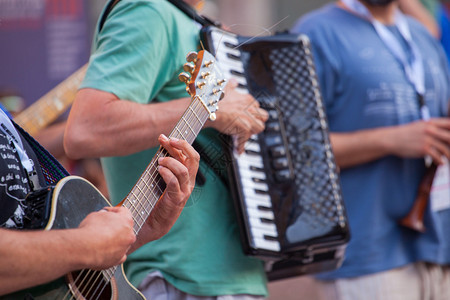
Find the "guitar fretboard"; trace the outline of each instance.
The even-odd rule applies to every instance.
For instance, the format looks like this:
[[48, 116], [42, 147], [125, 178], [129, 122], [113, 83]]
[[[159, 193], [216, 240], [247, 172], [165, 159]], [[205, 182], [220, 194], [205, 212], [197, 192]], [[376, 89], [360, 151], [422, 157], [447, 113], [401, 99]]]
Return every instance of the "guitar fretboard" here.
[[[134, 219], [134, 231], [137, 234], [144, 224], [158, 200], [162, 195], [165, 189], [165, 182], [159, 174], [157, 168], [159, 158], [168, 156], [167, 152], [164, 148], [160, 148], [140, 178], [126, 198], [123, 205], [130, 209]], [[191, 145], [209, 117], [209, 113], [202, 104], [201, 100], [196, 97], [192, 102], [170, 134], [168, 138], [176, 138], [186, 140]]]

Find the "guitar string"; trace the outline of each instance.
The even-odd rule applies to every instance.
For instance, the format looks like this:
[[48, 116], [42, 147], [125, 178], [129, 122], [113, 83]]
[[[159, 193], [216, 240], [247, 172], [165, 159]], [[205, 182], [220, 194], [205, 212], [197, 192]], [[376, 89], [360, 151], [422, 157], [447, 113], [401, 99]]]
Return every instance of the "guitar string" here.
[[[195, 119], [199, 120], [198, 116], [189, 116], [188, 120], [184, 114], [181, 119], [183, 122], [182, 130], [179, 130], [180, 126], [176, 126], [176, 128], [170, 136], [173, 137], [178, 137], [185, 139], [187, 138], [183, 136], [182, 131], [186, 131], [187, 127], [192, 128], [189, 124]], [[152, 181], [146, 180], [145, 179], [144, 183], [148, 182], [157, 181], [154, 179], [162, 179], [155, 177], [159, 176], [156, 163], [158, 158], [163, 156], [167, 156], [167, 153], [163, 151], [164, 152], [158, 152], [156, 157], [153, 162], [152, 166], [146, 170], [146, 175], [153, 179]], [[144, 211], [150, 211], [159, 199], [160, 196], [151, 195], [154, 197], [154, 202], [148, 202], [150, 201], [142, 202], [137, 202], [140, 204]], [[161, 181], [155, 183], [161, 195], [163, 191], [159, 189]], [[195, 132], [193, 130], [190, 136], [191, 139], [196, 136]], [[191, 104], [189, 108], [195, 113], [195, 111]], [[196, 102], [196, 103], [193, 105], [202, 106]], [[142, 190], [139, 190], [140, 194], [143, 194]], [[144, 207], [143, 204], [147, 204], [147, 207]], [[203, 125], [201, 123], [200, 130]], [[148, 206], [152, 206], [151, 208]]]
[[[162, 149], [162, 150], [157, 153], [156, 158], [152, 162], [151, 167], [147, 168], [145, 176], [147, 176], [152, 180], [144, 180], [144, 184], [147, 184], [147, 182], [155, 182], [156, 187], [159, 191], [159, 195], [162, 195], [163, 191], [159, 188], [162, 183], [161, 178], [157, 169], [157, 161], [160, 157], [169, 155], [166, 151]], [[143, 210], [149, 214], [158, 200], [161, 197], [152, 193], [152, 201], [138, 202]], [[185, 129], [189, 126], [191, 126], [187, 123], [194, 121], [192, 120], [196, 118], [189, 116], [188, 120], [184, 114], [181, 120], [184, 122], [182, 127]], [[181, 138], [186, 139], [181, 133], [181, 136], [177, 135], [176, 133], [180, 134], [182, 131], [178, 129], [181, 126], [176, 126], [177, 129], [173, 130], [174, 134], [168, 135], [172, 137], [178, 136]], [[145, 221], [142, 217], [143, 222], [137, 226], [139, 231]], [[144, 195], [145, 198], [147, 196], [139, 188], [139, 193]], [[192, 108], [192, 104], [190, 107]], [[197, 103], [194, 104], [197, 105]]]
[[[177, 125], [169, 136], [172, 137], [177, 137], [183, 139], [190, 140], [191, 143], [197, 134], [194, 129], [190, 126], [190, 122], [192, 122], [195, 118], [198, 122], [196, 123], [203, 123], [195, 112], [193, 105], [189, 105], [187, 112], [190, 109], [193, 113], [188, 116], [187, 120], [186, 117], [187, 114], [183, 115], [181, 120], [183, 124], [181, 131]], [[77, 291], [82, 295], [91, 293], [91, 291], [94, 296], [97, 292], [101, 285], [99, 283], [96, 289], [92, 292], [92, 288], [98, 280], [104, 283], [98, 295], [98, 297], [102, 294], [104, 290], [113, 276], [114, 272], [112, 274], [108, 274], [111, 269], [112, 268], [104, 270], [104, 271], [110, 276], [107, 281], [101, 280], [102, 275], [102, 271], [97, 271], [99, 273], [96, 278], [93, 278], [93, 283], [91, 277], [85, 285], [91, 287], [87, 292], [84, 290]], [[81, 277], [83, 278], [81, 284], [84, 285], [84, 282], [89, 275], [96, 271], [89, 270], [82, 270], [77, 278], [74, 283], [77, 285], [76, 281]], [[160, 183], [162, 178], [158, 174], [155, 164], [154, 163], [154, 166], [147, 169], [153, 169], [153, 174], [150, 173], [150, 177], [154, 180], [158, 180]], [[149, 214], [158, 200], [160, 199], [153, 194], [152, 192], [155, 203], [152, 203], [152, 201], [147, 201], [147, 206], [151, 206], [151, 208], [145, 208], [144, 206], [144, 211]], [[167, 151], [160, 151], [157, 156], [157, 158], [168, 155]], [[202, 105], [197, 101], [193, 104], [201, 107]], [[144, 195], [145, 198], [146, 196], [139, 187], [139, 193]], [[162, 194], [162, 191], [157, 184], [158, 191]], [[183, 132], [187, 132], [186, 136], [187, 137], [183, 136]], [[83, 272], [87, 272], [87, 274], [83, 276]], [[200, 131], [203, 124], [199, 124], [201, 125], [199, 131]], [[153, 160], [156, 164], [157, 159]], [[137, 196], [134, 194], [135, 198]]]

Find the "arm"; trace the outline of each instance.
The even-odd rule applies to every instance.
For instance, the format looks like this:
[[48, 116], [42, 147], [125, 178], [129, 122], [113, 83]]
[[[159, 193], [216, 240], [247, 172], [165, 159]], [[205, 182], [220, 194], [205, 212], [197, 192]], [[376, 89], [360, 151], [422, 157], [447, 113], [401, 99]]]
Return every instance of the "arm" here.
[[5, 229], [0, 229], [0, 255], [1, 259], [0, 270], [0, 295], [45, 283], [62, 276], [71, 271], [85, 268], [96, 269], [104, 269], [122, 263], [126, 258], [126, 253], [135, 239], [131, 215], [126, 208], [108, 207], [104, 210], [89, 214], [76, 229], [53, 230], [47, 231], [20, 231]]
[[[158, 134], [163, 133], [168, 135], [189, 105], [189, 98], [179, 99], [163, 103], [140, 104], [130, 101], [119, 100], [114, 94], [93, 89], [83, 89], [78, 92], [70, 112], [64, 138], [64, 148], [68, 156], [75, 159], [90, 157], [119, 156], [132, 154], [158, 145]], [[250, 136], [263, 130], [264, 124], [268, 117], [267, 112], [259, 108], [259, 104], [252, 96], [241, 94], [235, 91], [237, 83], [232, 81], [226, 86], [224, 99], [220, 103], [216, 121], [207, 123], [207, 126], [213, 127], [224, 134], [237, 134], [241, 152], [243, 148], [243, 144]]]
[[362, 130], [349, 133], [331, 133], [330, 137], [337, 164], [342, 168], [350, 167], [369, 162], [390, 155], [409, 158], [417, 158], [429, 155], [438, 164], [442, 163], [442, 156], [450, 157], [450, 120], [447, 118], [436, 118], [428, 121], [419, 121], [399, 126], [387, 127], [366, 130]]
[[78, 159], [88, 157], [120, 156], [134, 153], [157, 146], [157, 140], [160, 133], [168, 134], [179, 119], [189, 104], [189, 98], [180, 99], [165, 103], [140, 104], [130, 101], [122, 101], [113, 94], [95, 89], [82, 89], [77, 94], [69, 115], [64, 137], [64, 148], [69, 158]]

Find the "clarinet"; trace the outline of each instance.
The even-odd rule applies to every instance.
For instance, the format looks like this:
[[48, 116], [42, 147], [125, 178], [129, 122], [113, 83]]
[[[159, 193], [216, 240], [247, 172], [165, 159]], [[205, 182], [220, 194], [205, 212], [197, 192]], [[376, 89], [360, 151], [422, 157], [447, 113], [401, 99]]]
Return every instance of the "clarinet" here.
[[401, 225], [416, 231], [424, 233], [426, 229], [423, 222], [424, 216], [425, 211], [428, 204], [430, 194], [433, 182], [436, 172], [438, 166], [433, 162], [426, 170], [421, 182], [418, 188], [418, 192], [416, 198], [412, 207], [408, 214], [399, 221]]

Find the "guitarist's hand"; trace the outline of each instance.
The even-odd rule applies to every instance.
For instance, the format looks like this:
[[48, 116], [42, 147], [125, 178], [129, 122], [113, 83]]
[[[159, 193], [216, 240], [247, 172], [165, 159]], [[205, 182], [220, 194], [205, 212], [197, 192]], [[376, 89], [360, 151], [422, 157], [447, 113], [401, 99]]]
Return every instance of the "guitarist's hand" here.
[[139, 231], [138, 240], [129, 252], [133, 251], [142, 245], [150, 241], [158, 239], [168, 232], [175, 222], [180, 214], [192, 192], [195, 185], [195, 179], [199, 165], [200, 157], [197, 151], [187, 142], [183, 140], [173, 139], [169, 139], [164, 135], [160, 135], [158, 140], [163, 147], [167, 150], [171, 157], [160, 158], [159, 162], [159, 172], [167, 185], [165, 192], [158, 202], [147, 220], [146, 225]]
[[264, 124], [268, 118], [268, 114], [265, 110], [260, 108], [259, 103], [249, 94], [242, 94], [235, 90], [238, 84], [234, 79], [230, 79], [225, 89], [225, 97], [219, 102], [219, 108], [216, 113], [217, 117], [216, 121], [208, 121], [206, 125], [216, 129], [220, 132], [225, 134], [234, 136], [238, 153], [242, 153], [244, 150], [244, 143], [254, 134], [256, 134], [264, 130], [265, 126]]
[[81, 235], [80, 236], [86, 247], [85, 258], [86, 256], [86, 265], [82, 268], [99, 269], [105, 269], [123, 263], [127, 256], [127, 252], [136, 239], [133, 229], [133, 220], [130, 211], [124, 207], [107, 207], [97, 212], [90, 213], [81, 223], [79, 227]]

